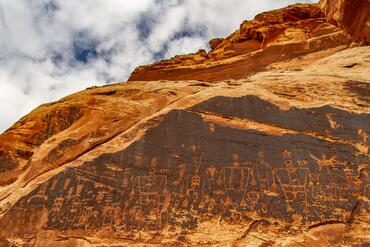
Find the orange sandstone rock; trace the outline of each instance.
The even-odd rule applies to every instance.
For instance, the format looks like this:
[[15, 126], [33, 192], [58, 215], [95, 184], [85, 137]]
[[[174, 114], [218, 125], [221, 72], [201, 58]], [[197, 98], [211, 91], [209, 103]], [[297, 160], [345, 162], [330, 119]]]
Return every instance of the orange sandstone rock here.
[[318, 5], [297, 4], [285, 8], [264, 13], [257, 15], [253, 21], [244, 21], [236, 31], [225, 39], [214, 39], [210, 41], [211, 51], [202, 55], [201, 60], [198, 54], [192, 54], [176, 56], [170, 59], [157, 62], [151, 65], [140, 66], [131, 75], [128, 81], [151, 80], [188, 80], [192, 79], [206, 81], [215, 81], [229, 79], [241, 79], [265, 70], [271, 64], [296, 58], [312, 53], [338, 47], [343, 49], [351, 45], [354, 39], [325, 21], [325, 17]]
[[365, 41], [370, 42], [370, 1], [366, 0], [321, 0], [321, 5], [324, 12], [329, 23], [331, 23], [343, 29], [348, 33]]
[[212, 51], [201, 50], [194, 54], [177, 56], [169, 60], [138, 68], [130, 79], [140, 80], [101, 87], [93, 87], [37, 108], [0, 135], [0, 246], [59, 246], [63, 247], [98, 246], [366, 246], [370, 244], [368, 231], [370, 218], [370, 92], [370, 49], [336, 27], [326, 22], [317, 5], [295, 5], [259, 15], [252, 21], [244, 22], [238, 31], [226, 38], [211, 41]]

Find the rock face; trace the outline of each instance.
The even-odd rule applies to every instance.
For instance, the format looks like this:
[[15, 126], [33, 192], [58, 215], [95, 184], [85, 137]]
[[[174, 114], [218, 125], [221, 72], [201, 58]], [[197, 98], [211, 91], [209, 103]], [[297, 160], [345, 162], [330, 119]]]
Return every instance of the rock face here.
[[316, 5], [294, 5], [287, 8], [258, 15], [253, 21], [243, 22], [241, 29], [224, 39], [210, 40], [212, 51], [180, 56], [139, 68], [133, 74], [130, 82], [85, 90], [34, 110], [0, 136], [0, 246], [369, 246], [370, 190], [369, 134], [370, 130], [370, 50], [339, 29], [325, 22], [324, 16]]
[[176, 56], [171, 59], [144, 66], [138, 67], [132, 74], [128, 81], [143, 81], [162, 80], [190, 80], [213, 81], [232, 79], [242, 79], [258, 72], [267, 70], [269, 65], [278, 62], [285, 61], [326, 50], [335, 48], [339, 50], [349, 46], [355, 40], [340, 29], [326, 22], [325, 16], [317, 5], [298, 4], [282, 9], [257, 15], [254, 20], [242, 22], [239, 29], [225, 39], [215, 39], [210, 41], [211, 52], [207, 52], [203, 50], [193, 54]]
[[321, 5], [324, 12], [329, 22], [343, 29], [347, 32], [370, 43], [370, 0], [321, 0]]

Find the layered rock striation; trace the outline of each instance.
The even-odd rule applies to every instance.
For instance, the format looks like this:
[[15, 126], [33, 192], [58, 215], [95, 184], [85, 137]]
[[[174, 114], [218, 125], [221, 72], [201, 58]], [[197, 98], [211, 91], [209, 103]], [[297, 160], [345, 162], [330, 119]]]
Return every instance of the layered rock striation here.
[[298, 4], [281, 9], [257, 15], [254, 20], [242, 22], [239, 29], [225, 39], [214, 39], [210, 41], [211, 51], [201, 50], [193, 54], [175, 56], [171, 59], [157, 62], [151, 65], [139, 66], [132, 74], [128, 81], [147, 81], [164, 79], [169, 80], [189, 80], [216, 81], [230, 79], [243, 79], [253, 74], [267, 70], [269, 65], [278, 62], [291, 60], [305, 55], [336, 48], [340, 50], [350, 46], [355, 40], [352, 36], [348, 36], [344, 31], [326, 22], [325, 16], [318, 5]]
[[0, 136], [0, 245], [6, 246], [369, 246], [370, 190], [369, 134], [370, 130], [370, 49], [355, 37], [328, 23], [317, 5], [298, 5], [257, 15], [254, 21], [247, 21], [229, 37], [210, 41], [211, 51], [179, 56], [136, 69], [127, 83], [91, 88], [38, 108], [23, 118]]

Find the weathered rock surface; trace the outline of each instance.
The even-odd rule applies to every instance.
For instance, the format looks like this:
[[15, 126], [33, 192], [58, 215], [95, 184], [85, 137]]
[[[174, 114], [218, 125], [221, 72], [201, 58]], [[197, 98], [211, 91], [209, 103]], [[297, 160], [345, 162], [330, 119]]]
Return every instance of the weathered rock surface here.
[[343, 29], [347, 32], [355, 36], [368, 42], [370, 42], [370, 0], [321, 0], [321, 5], [324, 12], [329, 22]]
[[181, 55], [149, 65], [138, 67], [132, 74], [129, 80], [149, 81], [162, 79], [171, 80], [189, 80], [216, 81], [230, 79], [242, 79], [258, 72], [265, 71], [270, 64], [282, 61], [286, 61], [306, 55], [335, 48], [339, 50], [344, 49], [351, 45], [354, 46], [354, 38], [349, 36], [342, 30], [326, 22], [325, 17], [318, 5], [298, 4], [286, 8], [257, 15], [254, 20], [242, 22], [239, 29], [225, 39], [215, 39], [210, 41], [211, 51], [207, 53], [204, 49], [194, 54]]
[[[179, 57], [140, 68], [132, 76], [142, 80], [96, 88], [91, 88], [38, 108], [25, 117], [0, 136], [0, 246], [366, 246], [370, 244], [370, 174], [369, 150], [370, 116], [370, 50], [368, 46], [360, 47], [355, 39], [327, 23], [316, 5], [297, 5], [257, 16], [255, 20], [241, 25], [241, 29], [225, 39], [211, 40], [211, 53], [200, 52], [196, 55], [184, 55], [194, 63], [188, 68]], [[259, 41], [257, 33], [259, 29], [265, 38]], [[254, 49], [250, 46], [253, 42], [260, 42]], [[230, 48], [230, 53], [218, 52], [224, 50]], [[303, 26], [308, 33], [302, 35]], [[198, 56], [207, 58], [201, 61]]]

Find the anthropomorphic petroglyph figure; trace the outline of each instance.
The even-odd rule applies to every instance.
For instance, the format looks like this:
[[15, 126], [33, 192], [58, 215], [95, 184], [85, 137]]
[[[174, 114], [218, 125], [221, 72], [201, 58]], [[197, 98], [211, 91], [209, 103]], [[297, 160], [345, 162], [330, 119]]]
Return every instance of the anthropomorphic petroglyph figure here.
[[40, 187], [39, 192], [38, 190], [37, 195], [41, 197], [46, 196], [47, 185], [48, 185], [47, 183], [43, 183]]
[[56, 197], [54, 200], [54, 202], [51, 208], [50, 213], [53, 214], [59, 214], [63, 205], [64, 199], [63, 197]]
[[201, 163], [201, 158], [194, 157], [194, 165], [195, 169], [194, 174], [191, 179], [191, 189], [194, 190], [200, 187], [201, 185], [200, 169]]
[[157, 160], [156, 158], [152, 158], [150, 164], [149, 168], [149, 172], [148, 174], [149, 176], [153, 176], [157, 174]]
[[123, 189], [130, 190], [128, 189], [132, 189], [132, 184], [135, 178], [134, 174], [133, 173], [131, 168], [125, 168], [122, 181], [122, 185]]
[[248, 182], [248, 178], [251, 172], [250, 173], [250, 168], [244, 167], [224, 167], [222, 170], [223, 175], [224, 179], [224, 187], [226, 191], [243, 192], [245, 191]]
[[245, 189], [248, 176], [248, 168], [244, 167], [240, 167], [240, 163], [238, 159], [238, 155], [236, 154], [232, 154], [232, 166], [230, 167], [223, 167], [222, 170], [224, 185], [226, 191], [233, 191], [237, 192], [244, 191]]
[[114, 213], [115, 207], [111, 205], [104, 205], [102, 209], [102, 214], [101, 214], [103, 226], [112, 226], [112, 225], [114, 221]]
[[296, 168], [293, 164], [292, 157], [292, 152], [286, 149], [282, 152], [282, 154], [284, 161], [284, 165], [288, 172], [292, 174], [294, 174], [296, 172]]
[[215, 176], [217, 169], [217, 168], [212, 165], [211, 166], [207, 168], [207, 170], [206, 174], [211, 181], [214, 181], [215, 180]]
[[88, 207], [84, 207], [81, 214], [79, 218], [79, 223], [81, 226], [85, 226], [85, 229], [88, 228], [90, 218], [93, 215], [94, 211], [94, 207], [92, 206], [86, 206]]
[[223, 195], [225, 194], [225, 192], [222, 178], [223, 176], [223, 169], [217, 168], [213, 165], [210, 165], [206, 170], [204, 180], [202, 191], [203, 195], [204, 194]]
[[163, 175], [156, 175], [152, 176], [140, 176], [136, 178], [134, 188], [134, 193], [139, 196], [139, 204], [141, 209], [150, 208], [154, 208], [158, 211], [161, 203], [160, 199], [161, 200], [167, 192], [167, 177]]
[[70, 207], [69, 213], [70, 212], [72, 214], [76, 214], [81, 208], [82, 202], [78, 201], [78, 199], [74, 199], [71, 206]]
[[113, 199], [113, 195], [110, 193], [108, 193], [104, 199], [105, 203], [105, 205], [112, 205], [114, 200]]
[[171, 194], [168, 190], [164, 193], [163, 200], [160, 205], [161, 213], [167, 212], [169, 210], [171, 202]]
[[308, 168], [296, 168], [293, 163], [291, 159], [291, 155], [290, 151], [284, 151], [283, 153], [285, 168], [278, 168], [274, 169], [277, 179], [282, 190], [284, 196], [287, 203], [287, 211], [290, 212], [294, 211], [291, 204], [298, 204], [302, 202], [304, 203], [304, 212], [308, 213], [307, 209], [308, 197], [308, 187], [310, 183], [310, 173]]
[[325, 201], [325, 194], [323, 190], [323, 186], [320, 181], [321, 178], [323, 174], [318, 173], [314, 173], [310, 172], [309, 175], [309, 184], [308, 188], [309, 194], [309, 199], [320, 201], [320, 202]]
[[240, 167], [240, 163], [238, 159], [239, 159], [239, 158], [238, 154], [232, 154], [232, 165], [235, 169], [236, 168]]
[[172, 189], [174, 192], [183, 193], [186, 187], [186, 165], [183, 163], [177, 167], [178, 171], [178, 174], [176, 179], [173, 183], [173, 189]]
[[71, 186], [68, 191], [66, 197], [66, 198], [69, 202], [70, 199], [71, 201], [74, 196], [74, 188], [75, 187]]
[[256, 180], [260, 190], [264, 190], [268, 191], [273, 190], [275, 186], [274, 181], [275, 183], [272, 168], [269, 163], [265, 160], [265, 156], [263, 152], [259, 150], [258, 154], [258, 158], [257, 162], [254, 166], [253, 168], [254, 172], [257, 176], [251, 180], [251, 181], [253, 185], [253, 179]]
[[46, 201], [48, 199], [48, 195], [46, 193], [47, 188], [48, 184], [49, 183], [44, 183], [40, 185], [39, 189], [36, 194], [36, 195], [30, 197], [27, 201], [29, 203], [33, 201], [34, 199], [39, 200]]
[[78, 183], [76, 193], [77, 196], [81, 196], [80, 195], [85, 184], [85, 183], [82, 179], [78, 181]]
[[98, 194], [96, 196], [96, 202], [98, 203], [102, 203], [103, 199], [105, 195], [103, 192], [104, 191], [98, 191]]

